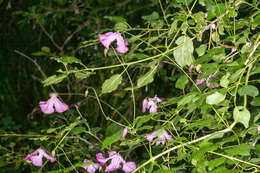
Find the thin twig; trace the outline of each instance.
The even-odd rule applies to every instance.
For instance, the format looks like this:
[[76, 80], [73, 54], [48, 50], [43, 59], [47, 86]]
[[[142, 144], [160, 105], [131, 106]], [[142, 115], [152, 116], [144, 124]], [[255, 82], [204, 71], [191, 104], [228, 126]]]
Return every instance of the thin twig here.
[[60, 47], [54, 40], [52, 36], [52, 34], [51, 36], [40, 22], [39, 25], [42, 30], [51, 41], [54, 45], [54, 46], [60, 50], [61, 52], [63, 49], [63, 47]]
[[[32, 58], [17, 50], [13, 51], [18, 54], [23, 57], [24, 57], [34, 63], [34, 64], [42, 75], [44, 79], [47, 79], [47, 77], [45, 73], [43, 71], [40, 66], [35, 59]], [[50, 85], [50, 86], [53, 91], [53, 92], [57, 93], [57, 92], [53, 86], [54, 85]]]

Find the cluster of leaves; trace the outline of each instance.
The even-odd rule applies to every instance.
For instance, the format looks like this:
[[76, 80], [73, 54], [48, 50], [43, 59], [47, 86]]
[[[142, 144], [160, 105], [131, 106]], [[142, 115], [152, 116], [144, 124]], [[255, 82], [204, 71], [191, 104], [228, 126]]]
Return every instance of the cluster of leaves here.
[[[43, 70], [48, 71], [49, 77], [41, 76], [45, 92], [58, 91], [65, 101], [70, 105], [71, 109], [62, 115], [55, 114], [41, 117], [50, 123], [37, 132], [26, 132], [30, 138], [25, 138], [35, 145], [30, 151], [41, 146], [50, 150], [56, 148], [58, 164], [44, 166], [41, 170], [58, 173], [61, 169], [65, 172], [80, 170], [84, 158], [95, 159], [95, 153], [105, 150], [116, 150], [137, 163], [137, 172], [154, 172], [158, 173], [179, 172], [195, 172], [204, 173], [256, 171], [260, 168], [260, 147], [259, 141], [260, 112], [259, 81], [260, 65], [259, 61], [260, 53], [260, 38], [259, 31], [260, 17], [259, 2], [254, 0], [250, 3], [242, 0], [219, 2], [211, 0], [194, 0], [152, 1], [141, 6], [142, 2], [127, 2], [114, 5], [124, 8], [108, 12], [112, 7], [105, 3], [92, 1], [86, 2], [78, 0], [73, 3], [64, 0], [51, 3], [47, 2], [33, 6], [26, 11], [16, 11], [14, 15], [22, 15], [19, 25], [31, 24], [41, 30], [47, 40], [40, 50], [31, 54], [35, 58], [44, 60], [46, 64], [55, 63]], [[96, 35], [107, 31], [120, 32], [129, 45], [129, 51], [125, 54], [119, 54], [111, 47], [106, 58], [103, 54], [103, 48]], [[174, 137], [174, 141], [161, 146], [155, 146], [147, 141], [143, 136], [163, 127]], [[156, 95], [163, 99], [158, 112], [149, 114], [141, 112], [141, 103], [144, 98]], [[196, 80], [206, 78], [216, 73], [220, 73], [210, 79], [210, 86], [196, 84]], [[29, 152], [29, 146], [17, 149], [21, 161], [25, 152]], [[120, 141], [123, 128], [128, 126], [129, 132], [124, 141]], [[128, 14], [118, 16], [119, 12], [127, 12], [127, 6], [130, 10]], [[26, 166], [20, 162], [16, 166]], [[103, 9], [107, 10], [106, 14], [101, 13]], [[14, 159], [7, 156], [7, 160]], [[36, 133], [41, 135], [32, 135]], [[41, 123], [32, 121], [37, 124]]]

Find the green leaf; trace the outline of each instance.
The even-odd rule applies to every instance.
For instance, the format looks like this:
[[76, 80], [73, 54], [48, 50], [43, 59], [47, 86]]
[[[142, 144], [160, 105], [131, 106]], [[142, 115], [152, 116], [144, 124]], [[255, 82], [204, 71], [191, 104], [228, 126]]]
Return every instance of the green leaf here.
[[113, 135], [105, 138], [102, 144], [102, 149], [103, 149], [112, 144], [120, 140], [122, 135], [122, 131], [119, 131], [117, 132]]
[[256, 97], [249, 103], [253, 106], [260, 106], [260, 97]]
[[237, 155], [246, 156], [250, 156], [250, 154], [251, 146], [247, 144], [242, 144], [234, 146], [230, 149], [224, 151], [232, 156]]
[[77, 72], [74, 74], [76, 78], [81, 79], [87, 78], [91, 75], [96, 73], [94, 72]]
[[114, 28], [116, 31], [120, 30], [124, 30], [128, 29], [128, 25], [124, 22], [119, 22], [115, 24]]
[[76, 58], [77, 57], [73, 57], [69, 56], [71, 57], [65, 57], [57, 58], [57, 61], [60, 62], [64, 63], [65, 64], [70, 64], [74, 63], [83, 64], [81, 60]]
[[105, 81], [102, 86], [102, 91], [103, 95], [105, 93], [109, 93], [117, 89], [122, 80], [122, 76], [120, 74], [116, 74], [114, 75], [108, 79], [106, 80]]
[[176, 82], [175, 87], [180, 89], [184, 90], [186, 85], [187, 85], [189, 81], [186, 75], [182, 75], [181, 78], [180, 76]]
[[246, 127], [244, 128], [248, 128], [249, 124], [250, 117], [250, 113], [247, 109], [242, 106], [238, 106], [234, 108], [233, 113], [233, 117], [236, 122], [239, 122], [241, 123]]
[[75, 135], [77, 135], [87, 131], [85, 127], [74, 127], [76, 128], [72, 129], [71, 133]]
[[186, 65], [190, 66], [193, 62], [194, 61], [193, 58], [192, 54], [194, 49], [193, 47], [193, 43], [190, 39], [189, 37], [185, 36], [181, 36], [176, 40], [176, 44], [181, 46], [174, 51], [174, 57], [177, 63], [182, 67], [184, 67]]
[[173, 32], [177, 30], [177, 28], [178, 20], [175, 20], [171, 25], [170, 30], [168, 32], [168, 37], [170, 37], [173, 33]]
[[158, 66], [151, 66], [152, 68], [144, 75], [137, 80], [137, 88], [139, 88], [149, 84], [153, 82], [154, 78], [154, 74], [156, 73], [157, 67]]
[[41, 49], [41, 51], [46, 53], [50, 53], [50, 48], [49, 47], [43, 46]]
[[67, 75], [63, 74], [59, 74], [61, 75], [53, 75], [49, 77], [45, 80], [43, 82], [44, 86], [49, 86], [47, 85], [55, 84], [59, 83], [64, 80], [64, 77], [65, 79]]
[[192, 93], [185, 95], [178, 103], [178, 107], [182, 105], [185, 105], [193, 101], [194, 99], [197, 95], [196, 93]]
[[220, 81], [220, 86], [221, 86], [225, 88], [227, 88], [229, 84], [229, 82], [228, 78], [229, 78], [231, 74], [228, 72], [223, 76], [222, 77]]
[[202, 44], [202, 46], [201, 44], [199, 48], [196, 48], [196, 53], [199, 55], [197, 56], [201, 56], [204, 55], [207, 48], [207, 45], [206, 44]]
[[141, 126], [152, 118], [150, 115], [143, 115], [145, 116], [140, 116], [135, 119], [136, 127], [137, 128], [141, 127]]
[[258, 89], [254, 86], [250, 85], [246, 85], [248, 86], [244, 86], [240, 88], [239, 87], [238, 93], [241, 97], [242, 96], [246, 94], [246, 95], [254, 97], [258, 95], [259, 93]]
[[111, 21], [122, 22], [126, 22], [126, 19], [122, 17], [118, 16], [104, 16], [104, 19], [107, 19]]
[[225, 99], [225, 95], [222, 94], [218, 92], [215, 92], [215, 93], [208, 96], [207, 95], [206, 102], [206, 103], [211, 105], [215, 104], [219, 104], [221, 102]]

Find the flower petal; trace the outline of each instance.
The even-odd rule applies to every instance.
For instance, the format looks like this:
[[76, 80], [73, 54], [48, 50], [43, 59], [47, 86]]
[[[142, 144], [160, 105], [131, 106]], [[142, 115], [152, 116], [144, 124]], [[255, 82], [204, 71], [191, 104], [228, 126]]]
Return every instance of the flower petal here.
[[61, 113], [67, 111], [69, 108], [70, 107], [66, 104], [62, 102], [56, 97], [53, 97], [51, 98], [54, 103], [54, 105], [56, 112]]
[[96, 154], [96, 158], [102, 167], [103, 166], [106, 164], [107, 160], [103, 155], [102, 153], [98, 153]]
[[126, 162], [123, 166], [122, 170], [126, 173], [130, 173], [136, 169], [136, 163], [134, 162]]
[[54, 106], [53, 108], [54, 104], [53, 102], [48, 100], [49, 101], [40, 101], [39, 104], [40, 107], [42, 112], [45, 114], [50, 114], [54, 113]]
[[143, 113], [147, 110], [146, 109], [150, 108], [148, 106], [148, 100], [145, 98], [142, 103], [142, 111]]
[[98, 38], [99, 40], [103, 45], [106, 49], [109, 49], [110, 44], [115, 40], [116, 40], [117, 36], [117, 33], [109, 32], [108, 32], [104, 34], [98, 34]]
[[122, 133], [121, 140], [125, 140], [125, 136], [127, 135], [128, 131], [127, 127], [125, 128], [124, 129]]

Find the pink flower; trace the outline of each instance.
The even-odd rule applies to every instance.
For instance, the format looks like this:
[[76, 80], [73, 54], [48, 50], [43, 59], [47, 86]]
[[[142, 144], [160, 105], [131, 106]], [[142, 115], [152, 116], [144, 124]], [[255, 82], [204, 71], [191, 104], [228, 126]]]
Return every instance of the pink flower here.
[[[100, 164], [96, 163], [95, 163], [85, 166], [81, 166], [89, 173], [95, 173], [96, 171], [100, 166]], [[85, 159], [83, 162], [84, 163], [89, 162], [92, 160]]]
[[125, 136], [127, 135], [128, 131], [127, 127], [125, 128], [124, 129], [122, 133], [121, 140], [125, 140]]
[[149, 110], [150, 113], [155, 112], [157, 112], [158, 107], [157, 104], [158, 103], [163, 101], [155, 95], [155, 97], [153, 98], [145, 98], [142, 103], [142, 112], [146, 112], [144, 111]]
[[219, 75], [219, 72], [216, 72], [212, 75], [210, 75], [206, 78], [199, 79], [199, 78], [201, 74], [200, 72], [198, 75], [196, 80], [196, 82], [197, 80], [196, 85], [200, 85], [204, 83], [206, 80], [206, 85], [208, 88], [212, 87], [210, 88], [215, 88], [215, 86], [213, 85], [211, 85], [210, 80], [211, 78], [216, 77]]
[[114, 32], [108, 32], [104, 34], [98, 34], [98, 38], [101, 43], [102, 43], [105, 48], [105, 49], [104, 53], [106, 57], [106, 55], [108, 51], [109, 47], [113, 41], [117, 40], [117, 47], [116, 49], [118, 53], [126, 53], [128, 50], [128, 46], [127, 48], [128, 42], [125, 42], [123, 38], [120, 33], [116, 32], [112, 33]]
[[46, 101], [40, 101], [39, 103], [41, 110], [44, 114], [51, 114], [55, 112], [61, 113], [67, 111], [69, 108], [70, 107], [66, 104], [62, 102], [57, 98], [57, 94], [53, 93], [51, 94], [50, 95], [50, 99]]
[[191, 64], [189, 68], [189, 72], [193, 72], [192, 71], [194, 67], [194, 64]]
[[150, 142], [153, 142], [154, 138], [158, 137], [158, 140], [156, 142], [156, 146], [160, 145], [158, 144], [162, 144], [164, 145], [166, 141], [167, 138], [168, 141], [172, 141], [173, 139], [174, 138], [170, 135], [169, 135], [167, 131], [163, 129], [160, 129], [150, 134], [148, 134], [144, 137]]
[[36, 166], [41, 167], [43, 165], [42, 160], [43, 156], [44, 157], [52, 162], [52, 163], [55, 162], [55, 158], [47, 154], [44, 149], [38, 148], [40, 149], [38, 149], [32, 153], [27, 155], [24, 159], [25, 160], [30, 163], [31, 163]]
[[134, 162], [126, 162], [123, 166], [122, 170], [126, 173], [130, 173], [136, 169], [136, 163]]
[[[106, 167], [105, 172], [111, 172], [122, 168], [122, 170], [126, 173], [130, 173], [136, 168], [136, 164], [133, 162], [127, 162], [123, 159], [121, 155], [114, 151], [110, 151], [108, 152], [109, 156], [108, 158], [105, 158], [102, 153], [99, 153], [96, 155], [96, 159], [99, 161], [100, 165], [104, 166], [109, 160], [111, 160], [109, 165]], [[122, 166], [123, 164], [123, 168]]]

